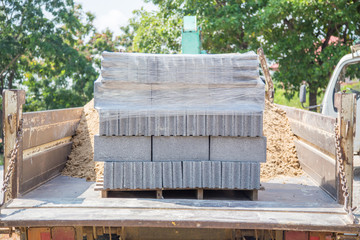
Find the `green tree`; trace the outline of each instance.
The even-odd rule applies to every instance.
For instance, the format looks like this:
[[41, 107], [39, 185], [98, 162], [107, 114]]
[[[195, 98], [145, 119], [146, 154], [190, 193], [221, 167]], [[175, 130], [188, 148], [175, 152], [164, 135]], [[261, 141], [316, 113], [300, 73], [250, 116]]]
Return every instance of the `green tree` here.
[[[127, 33], [127, 40], [132, 43], [131, 46], [137, 46], [137, 51], [144, 52], [159, 52], [159, 43], [166, 45], [167, 41], [165, 38], [181, 32], [180, 22], [172, 28], [167, 28], [175, 33], [164, 35], [160, 39], [155, 33], [162, 29], [162, 25], [150, 24], [165, 22], [174, 15], [179, 19], [187, 15], [195, 15], [202, 30], [202, 36], [203, 48], [210, 53], [219, 53], [242, 52], [256, 49], [262, 45], [269, 59], [279, 62], [280, 70], [275, 76], [275, 80], [283, 82], [287, 90], [287, 96], [291, 97], [298, 89], [302, 81], [306, 80], [309, 85], [309, 92], [310, 104], [315, 105], [318, 90], [326, 87], [330, 75], [335, 65], [344, 54], [349, 52], [348, 46], [360, 33], [360, 2], [353, 0], [321, 0], [317, 1], [311, 0], [249, 0], [146, 0], [146, 2], [152, 2], [159, 7], [159, 11], [154, 13], [139, 11], [129, 26], [136, 26], [142, 22], [147, 23], [145, 28], [135, 27], [133, 32]], [[175, 46], [174, 52], [180, 52], [180, 46]]]
[[118, 45], [111, 32], [98, 33], [93, 24], [95, 17], [92, 13], [83, 13], [81, 5], [75, 5], [72, 0], [2, 0], [0, 4], [0, 45], [4, 51], [0, 56], [0, 90], [7, 88], [25, 88], [27, 92], [27, 101], [25, 107], [26, 111], [82, 106], [93, 97], [93, 84], [98, 75], [100, 54], [103, 50], [115, 51]]
[[123, 32], [119, 38], [120, 42], [127, 52], [163, 53], [176, 53], [180, 52], [181, 46], [181, 37], [182, 17], [175, 11], [170, 14], [161, 11], [157, 12], [149, 12], [143, 9], [134, 11], [134, 17], [129, 20], [129, 24], [121, 29]]
[[278, 81], [282, 81], [288, 89], [288, 94], [293, 94], [295, 89], [297, 91], [302, 81], [307, 81], [309, 88], [309, 99], [310, 105], [316, 105], [317, 96], [318, 90], [323, 89], [326, 87], [333, 68], [343, 55], [349, 52], [349, 45], [360, 33], [360, 25], [358, 20], [360, 19], [360, 2], [348, 0], [329, 0], [325, 1], [299, 0], [286, 1], [280, 0], [268, 1], [253, 17], [253, 27], [258, 36], [261, 36], [260, 41], [269, 57], [279, 62], [279, 72], [274, 76]]

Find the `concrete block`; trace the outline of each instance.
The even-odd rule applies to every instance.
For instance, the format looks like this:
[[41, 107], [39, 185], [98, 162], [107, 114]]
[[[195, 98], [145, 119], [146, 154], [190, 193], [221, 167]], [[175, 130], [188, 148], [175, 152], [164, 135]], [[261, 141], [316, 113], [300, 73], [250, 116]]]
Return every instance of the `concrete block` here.
[[233, 166], [233, 162], [222, 162], [222, 181], [221, 187], [224, 189], [233, 189], [234, 187], [234, 177]]
[[187, 115], [187, 124], [186, 126], [187, 136], [206, 136], [206, 117], [205, 112], [198, 112], [200, 113]]
[[183, 169], [182, 162], [171, 162], [172, 164], [173, 188], [183, 188]]
[[143, 162], [133, 162], [134, 168], [134, 188], [137, 189], [143, 189]]
[[202, 188], [202, 166], [201, 162], [191, 161], [184, 161], [183, 164], [183, 187], [186, 188]]
[[176, 128], [177, 126], [176, 132], [176, 136], [186, 136], [187, 132], [186, 122], [187, 120], [186, 115], [184, 112], [183, 114], [179, 113], [176, 117]]
[[221, 188], [221, 175], [222, 177], [221, 168], [221, 162], [204, 161], [206, 162], [202, 162], [202, 184], [203, 188], [209, 188], [213, 189], [217, 188]]
[[163, 182], [162, 187], [165, 188], [173, 188], [173, 177], [172, 166], [172, 162], [162, 162], [162, 178]]
[[213, 177], [212, 176], [213, 183], [214, 184], [212, 184], [214, 188], [221, 188], [221, 162], [213, 161], [211, 163], [211, 169]]
[[104, 164], [104, 189], [113, 189], [114, 187], [114, 163], [112, 162], [108, 162]]
[[213, 188], [213, 183], [212, 178], [213, 180], [213, 175], [211, 167], [211, 162], [209, 161], [205, 161], [207, 162], [202, 162], [202, 184], [203, 188]]
[[160, 162], [144, 162], [142, 163], [143, 169], [143, 189], [157, 189], [162, 188], [162, 166]]
[[[123, 189], [124, 185], [124, 163], [122, 162], [115, 162], [114, 165], [114, 189]], [[107, 164], [106, 162], [105, 164]]]
[[266, 162], [266, 137], [210, 137], [210, 161], [236, 161], [259, 162]]
[[134, 162], [125, 162], [123, 163], [124, 169], [124, 189], [135, 189], [135, 178], [134, 173], [135, 171], [134, 166], [135, 168]]
[[129, 134], [129, 118], [127, 116], [123, 116], [119, 115], [119, 136], [128, 136]]
[[151, 137], [147, 137], [133, 136], [129, 137], [119, 136], [100, 136], [96, 135], [94, 139], [94, 161], [126, 161], [130, 162], [139, 161], [151, 161]]
[[209, 159], [209, 141], [208, 137], [184, 137], [180, 136], [172, 137], [157, 137], [153, 136], [153, 161], [205, 161]]

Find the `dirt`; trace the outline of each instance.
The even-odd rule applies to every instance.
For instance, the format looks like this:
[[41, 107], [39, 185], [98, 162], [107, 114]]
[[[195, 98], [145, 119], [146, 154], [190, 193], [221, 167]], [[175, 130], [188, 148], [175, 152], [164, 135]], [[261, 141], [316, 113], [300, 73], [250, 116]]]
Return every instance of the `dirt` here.
[[268, 101], [266, 101], [264, 114], [263, 129], [264, 134], [267, 138], [267, 162], [261, 164], [261, 181], [267, 181], [280, 175], [289, 176], [298, 176], [304, 174], [297, 158], [296, 149], [293, 141], [295, 137], [291, 130], [288, 119], [284, 110], [281, 109]]
[[[280, 175], [289, 176], [297, 176], [303, 173], [300, 167], [296, 154], [296, 150], [293, 142], [294, 136], [290, 128], [288, 120], [284, 111], [267, 101], [265, 105], [264, 120], [264, 134], [267, 138], [267, 162], [261, 164], [261, 180], [266, 181]], [[99, 120], [97, 111], [94, 108], [94, 100], [91, 100], [84, 108], [79, 125], [76, 131], [76, 135], [72, 139], [73, 143], [72, 150], [66, 165], [63, 171], [63, 175], [82, 178], [85, 178], [89, 181], [94, 181], [103, 175], [103, 163], [96, 163], [93, 161], [94, 137], [99, 131]]]
[[103, 176], [103, 163], [97, 162], [96, 164], [93, 160], [94, 142], [94, 135], [98, 134], [99, 130], [99, 119], [97, 111], [94, 108], [94, 99], [85, 105], [82, 113], [80, 122], [77, 128], [75, 136], [73, 136], [72, 141], [73, 142], [72, 149], [65, 167], [62, 173], [63, 175], [68, 176], [82, 178], [86, 178], [87, 181], [95, 181], [97, 176]]

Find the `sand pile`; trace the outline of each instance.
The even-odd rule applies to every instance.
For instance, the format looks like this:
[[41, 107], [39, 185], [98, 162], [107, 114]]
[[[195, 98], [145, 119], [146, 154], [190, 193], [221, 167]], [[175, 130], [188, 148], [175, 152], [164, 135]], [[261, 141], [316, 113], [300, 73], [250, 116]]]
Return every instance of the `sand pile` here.
[[97, 111], [94, 108], [94, 99], [85, 105], [82, 113], [80, 122], [77, 128], [75, 136], [73, 136], [72, 141], [73, 142], [72, 149], [65, 167], [62, 173], [64, 175], [74, 177], [85, 178], [89, 181], [95, 181], [97, 175], [99, 176], [103, 174], [103, 163], [97, 162], [96, 164], [93, 160], [94, 142], [94, 135], [99, 134], [99, 119]]
[[268, 101], [266, 101], [264, 115], [263, 129], [264, 134], [267, 138], [267, 162], [261, 164], [261, 180], [266, 181], [279, 175], [292, 176], [297, 176], [302, 174], [303, 172], [300, 167], [299, 162], [297, 158], [295, 146], [293, 141], [295, 137], [291, 130], [288, 119], [284, 110], [281, 109]]
[[[264, 134], [267, 138], [267, 162], [261, 165], [261, 180], [266, 181], [279, 175], [296, 176], [302, 173], [296, 154], [296, 150], [293, 142], [294, 136], [290, 128], [285, 112], [269, 102], [266, 102], [264, 117]], [[93, 136], [99, 133], [99, 120], [97, 112], [94, 108], [94, 99], [84, 106], [84, 108], [78, 128], [75, 135], [72, 140], [73, 142], [72, 151], [67, 162], [66, 166], [63, 171], [63, 175], [82, 178], [85, 178], [89, 181], [94, 181], [103, 174], [103, 163], [94, 163], [93, 158], [94, 141]]]

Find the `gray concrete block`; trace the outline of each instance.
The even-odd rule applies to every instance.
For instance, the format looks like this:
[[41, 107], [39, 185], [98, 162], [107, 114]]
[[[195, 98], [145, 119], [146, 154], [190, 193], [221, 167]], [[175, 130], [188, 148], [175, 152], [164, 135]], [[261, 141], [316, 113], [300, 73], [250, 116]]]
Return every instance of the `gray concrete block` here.
[[113, 162], [108, 162], [104, 164], [104, 189], [113, 189], [114, 187], [114, 166]]
[[123, 163], [124, 169], [124, 189], [135, 189], [135, 177], [134, 175], [135, 171], [134, 166], [135, 168], [134, 162], [125, 162]]
[[233, 166], [233, 162], [222, 162], [222, 180], [221, 187], [224, 189], [233, 189], [234, 187]]
[[205, 161], [209, 159], [209, 141], [208, 137], [184, 137], [180, 136], [172, 137], [157, 137], [153, 136], [153, 161]]
[[189, 136], [206, 136], [206, 117], [205, 112], [198, 112], [200, 113], [187, 115], [186, 132], [187, 132], [186, 135]]
[[134, 188], [137, 189], [143, 189], [143, 162], [135, 162], [133, 163], [134, 167]]
[[176, 127], [177, 127], [176, 131], [176, 135], [179, 136], [186, 136], [187, 132], [187, 128], [186, 123], [187, 120], [186, 115], [185, 113], [179, 113], [176, 117]]
[[129, 134], [129, 118], [127, 116], [123, 116], [119, 115], [119, 121], [118, 119], [119, 129], [119, 136], [128, 136]]
[[266, 137], [210, 137], [210, 161], [231, 161], [266, 162]]
[[173, 187], [176, 188], [183, 188], [183, 169], [182, 162], [171, 162], [172, 164]]
[[183, 164], [183, 187], [186, 188], [202, 188], [202, 166], [201, 162], [191, 161], [184, 161]]
[[213, 180], [213, 175], [211, 167], [211, 163], [213, 162], [207, 161], [206, 162], [202, 162], [202, 184], [203, 188], [212, 188], [214, 187]]
[[[124, 187], [124, 163], [122, 162], [115, 162], [114, 165], [114, 189], [123, 189]], [[105, 164], [107, 164], [106, 162]]]
[[162, 187], [165, 188], [173, 188], [173, 177], [172, 166], [172, 162], [162, 162], [162, 180], [163, 182]]
[[147, 137], [133, 136], [129, 137], [119, 136], [100, 136], [96, 135], [94, 138], [94, 161], [126, 161], [130, 162], [139, 161], [151, 161], [151, 137]]
[[212, 178], [213, 182], [212, 186], [215, 188], [221, 188], [221, 170], [222, 172], [221, 166], [221, 162], [213, 161], [211, 163], [211, 169], [213, 177]]
[[160, 162], [144, 162], [142, 163], [143, 169], [143, 189], [157, 189], [162, 188], [162, 166]]
[[221, 169], [221, 162], [215, 162], [210, 161], [206, 162], [202, 162], [202, 184], [203, 188], [207, 188], [214, 189], [221, 188], [221, 178], [222, 174]]

